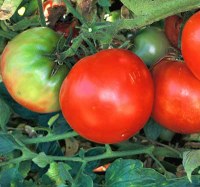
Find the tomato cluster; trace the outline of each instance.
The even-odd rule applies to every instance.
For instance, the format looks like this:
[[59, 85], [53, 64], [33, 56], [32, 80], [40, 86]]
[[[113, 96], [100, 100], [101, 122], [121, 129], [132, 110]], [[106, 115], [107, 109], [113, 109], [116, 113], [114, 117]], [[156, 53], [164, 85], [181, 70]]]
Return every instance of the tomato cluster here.
[[[200, 67], [198, 64], [200, 60], [200, 54], [197, 52], [200, 47], [200, 29], [199, 24], [200, 16], [200, 12], [197, 12], [188, 20], [183, 29], [181, 41], [181, 51], [185, 62], [178, 60], [172, 55], [167, 55], [170, 47], [170, 42], [177, 48], [178, 36], [182, 20], [178, 19], [178, 26], [173, 28], [176, 30], [174, 38], [168, 41], [169, 35], [169, 30], [164, 31], [156, 27], [151, 26], [144, 29], [137, 34], [132, 41], [134, 46], [131, 50], [123, 49], [107, 49], [101, 50], [93, 55], [87, 56], [78, 61], [70, 70], [64, 65], [58, 63], [58, 59], [59, 55], [56, 50], [58, 46], [60, 38], [60, 34], [47, 27], [42, 27], [32, 28], [21, 33], [8, 43], [2, 54], [0, 67], [3, 81], [11, 96], [19, 103], [23, 106], [33, 111], [43, 113], [53, 112], [61, 110], [66, 120], [74, 130], [84, 137], [92, 141], [99, 143], [117, 143], [126, 140], [141, 130], [149, 119], [151, 117], [161, 125], [177, 133], [191, 133], [200, 132]], [[165, 24], [165, 29], [171, 23], [168, 18]], [[66, 37], [69, 33], [69, 27], [65, 31]], [[150, 65], [150, 70], [146, 67]]]

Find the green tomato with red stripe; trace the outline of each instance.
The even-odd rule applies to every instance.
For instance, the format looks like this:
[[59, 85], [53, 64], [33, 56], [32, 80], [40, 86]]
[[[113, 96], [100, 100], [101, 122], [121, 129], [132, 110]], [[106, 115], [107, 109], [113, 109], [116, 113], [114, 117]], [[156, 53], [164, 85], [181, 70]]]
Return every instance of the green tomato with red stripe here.
[[59, 67], [55, 73], [53, 73], [55, 69], [56, 63], [56, 58], [52, 58], [56, 50], [60, 36], [59, 34], [49, 28], [45, 27], [37, 27], [25, 31], [21, 33], [8, 43], [4, 50], [2, 54], [1, 61], [1, 72], [3, 81], [7, 89], [10, 94], [18, 103], [32, 111], [41, 113], [45, 113], [54, 112], [60, 110], [59, 97], [58, 98], [60, 87], [68, 72], [68, 68], [64, 65]]

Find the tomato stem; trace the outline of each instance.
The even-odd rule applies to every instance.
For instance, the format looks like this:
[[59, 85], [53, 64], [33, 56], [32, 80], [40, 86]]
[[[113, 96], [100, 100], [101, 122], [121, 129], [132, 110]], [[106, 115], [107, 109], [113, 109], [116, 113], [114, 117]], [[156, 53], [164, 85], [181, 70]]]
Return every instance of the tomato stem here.
[[4, 31], [0, 29], [0, 36], [4, 38], [11, 39], [17, 35], [18, 33], [10, 31], [8, 32], [9, 31]]
[[65, 139], [77, 136], [79, 135], [75, 132], [73, 130], [72, 132], [68, 132], [63, 134], [56, 135], [51, 133], [46, 136], [42, 137], [32, 138], [23, 138], [21, 141], [25, 144], [33, 144], [45, 142], [51, 142], [53, 141]]
[[37, 0], [38, 4], [39, 11], [40, 19], [41, 26], [46, 27], [46, 23], [45, 18], [43, 11], [42, 1], [41, 0]]
[[80, 35], [73, 39], [73, 41], [72, 45], [69, 49], [65, 51], [60, 54], [60, 58], [59, 61], [63, 62], [67, 57], [70, 57], [75, 55], [82, 42], [83, 42], [83, 41], [81, 33]]

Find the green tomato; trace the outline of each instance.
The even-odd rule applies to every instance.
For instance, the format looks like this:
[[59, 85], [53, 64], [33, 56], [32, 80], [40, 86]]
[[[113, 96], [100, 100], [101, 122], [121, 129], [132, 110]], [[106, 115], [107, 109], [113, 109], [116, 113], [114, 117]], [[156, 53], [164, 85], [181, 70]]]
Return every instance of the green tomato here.
[[151, 65], [167, 54], [169, 50], [170, 46], [169, 42], [165, 35], [164, 31], [156, 27], [149, 27], [145, 29], [138, 33], [134, 39], [133, 44], [134, 42], [134, 47], [132, 50], [135, 54], [139, 56], [144, 62], [146, 64], [149, 66]]
[[3, 81], [7, 89], [10, 94], [18, 103], [32, 111], [41, 113], [45, 113], [54, 112], [60, 110], [59, 99], [59, 91], [62, 83], [68, 72], [68, 68], [64, 65], [59, 67], [55, 74], [51, 74], [55, 70], [56, 60], [52, 58], [52, 54], [54, 54], [60, 37], [57, 33], [49, 28], [45, 27], [37, 27], [25, 31], [16, 36], [13, 40], [8, 43], [4, 50], [2, 54], [1, 61], [1, 72]]

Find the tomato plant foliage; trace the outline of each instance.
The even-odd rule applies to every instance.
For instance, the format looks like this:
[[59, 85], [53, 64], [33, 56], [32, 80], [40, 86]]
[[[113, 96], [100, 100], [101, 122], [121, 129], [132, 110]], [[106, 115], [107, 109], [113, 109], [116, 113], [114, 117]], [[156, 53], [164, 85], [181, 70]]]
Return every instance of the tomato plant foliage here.
[[[199, 119], [199, 112], [200, 83], [198, 79], [199, 21], [199, 0], [153, 0], [120, 0], [77, 1], [61, 0], [0, 0], [0, 133], [0, 186], [7, 187], [11, 186], [30, 187], [45, 186], [58, 187], [77, 186], [88, 187], [99, 186], [120, 187], [127, 186], [146, 187], [150, 186], [181, 187], [200, 187], [199, 162]], [[178, 22], [172, 24], [171, 30], [165, 30], [170, 16], [178, 18]], [[153, 58], [148, 52], [152, 50], [155, 52]], [[144, 48], [152, 42], [149, 48]], [[176, 58], [177, 48], [179, 54]], [[131, 38], [126, 36], [131, 34]]]

